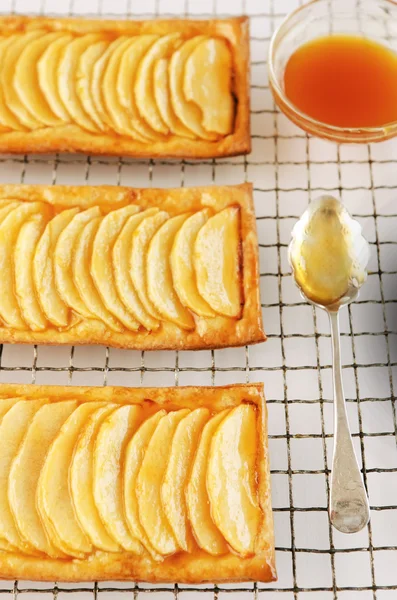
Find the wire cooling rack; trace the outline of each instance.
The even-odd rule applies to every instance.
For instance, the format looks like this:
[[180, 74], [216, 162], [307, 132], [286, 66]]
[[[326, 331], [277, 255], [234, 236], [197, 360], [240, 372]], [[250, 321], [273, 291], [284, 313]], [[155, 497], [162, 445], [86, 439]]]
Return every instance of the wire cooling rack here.
[[[70, 593], [73, 600], [123, 600], [149, 594], [156, 600], [222, 600], [227, 593], [230, 600], [255, 600], [264, 595], [267, 600], [384, 600], [397, 598], [397, 425], [394, 390], [397, 374], [397, 250], [397, 142], [371, 146], [335, 145], [308, 137], [276, 111], [268, 87], [265, 61], [270, 35], [286, 12], [298, 6], [297, 0], [58, 0], [0, 0], [1, 12], [101, 15], [112, 17], [203, 16], [247, 14], [251, 16], [252, 119], [253, 151], [247, 158], [193, 162], [183, 161], [137, 161], [61, 155], [0, 157], [0, 182], [92, 184], [114, 184], [161, 187], [249, 181], [254, 182], [260, 256], [262, 305], [268, 343], [249, 348], [196, 352], [135, 352], [96, 347], [58, 347], [4, 346], [1, 353], [0, 381], [88, 385], [180, 385], [264, 381], [269, 408], [269, 433], [278, 571], [278, 583], [192, 586], [108, 583], [71, 585], [28, 582], [0, 582], [0, 594], [24, 600], [42, 600], [43, 594], [58, 600], [65, 600]], [[363, 532], [348, 537], [331, 529], [327, 513], [332, 436], [332, 395], [330, 333], [325, 315], [302, 301], [291, 279], [287, 261], [287, 248], [293, 224], [306, 207], [310, 199], [326, 191], [339, 195], [362, 225], [372, 251], [369, 277], [358, 302], [341, 314], [343, 370], [350, 422], [372, 509], [372, 521]]]

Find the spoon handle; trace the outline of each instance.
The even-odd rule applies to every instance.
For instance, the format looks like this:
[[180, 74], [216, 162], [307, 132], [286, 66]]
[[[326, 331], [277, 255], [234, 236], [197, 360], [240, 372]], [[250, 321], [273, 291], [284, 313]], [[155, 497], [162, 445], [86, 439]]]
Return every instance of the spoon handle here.
[[369, 506], [368, 499], [361, 475], [354, 449], [350, 432], [343, 389], [340, 347], [339, 312], [329, 312], [331, 331], [333, 362], [334, 408], [334, 450], [333, 454], [330, 499], [330, 505], [329, 509], [331, 522], [336, 529], [344, 533], [356, 533], [365, 527], [369, 520]]

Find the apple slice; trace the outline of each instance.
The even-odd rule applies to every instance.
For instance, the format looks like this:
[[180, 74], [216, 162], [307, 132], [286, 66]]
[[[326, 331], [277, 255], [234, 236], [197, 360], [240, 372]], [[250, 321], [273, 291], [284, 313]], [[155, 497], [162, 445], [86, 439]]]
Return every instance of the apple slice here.
[[195, 36], [187, 41], [177, 50], [173, 54], [170, 60], [169, 71], [169, 78], [172, 104], [175, 113], [182, 123], [199, 138], [206, 139], [210, 141], [216, 140], [218, 136], [207, 131], [202, 124], [202, 114], [200, 108], [193, 103], [186, 100], [184, 93], [184, 80], [185, 64], [188, 58], [195, 48], [207, 38], [204, 36]]
[[36, 293], [33, 274], [33, 260], [37, 245], [46, 225], [47, 220], [43, 215], [37, 214], [22, 225], [16, 243], [14, 253], [15, 291], [22, 316], [32, 331], [41, 331], [46, 329], [48, 324], [47, 320], [41, 309]]
[[15, 522], [23, 539], [29, 544], [41, 552], [53, 557], [64, 557], [64, 554], [51, 543], [44, 528], [37, 509], [36, 502], [37, 486], [41, 470], [48, 450], [63, 424], [77, 406], [76, 401], [63, 401], [65, 402], [50, 403], [41, 407], [34, 416], [23, 441], [11, 466], [8, 483], [8, 498]]
[[91, 403], [84, 403], [77, 407], [62, 426], [57, 436], [51, 446], [40, 474], [37, 490], [37, 504], [42, 520], [50, 523], [56, 534], [55, 546], [58, 539], [61, 547], [65, 553], [80, 558], [84, 558], [85, 554], [92, 552], [92, 545], [77, 520], [75, 514], [69, 486], [69, 471], [75, 447], [81, 430], [94, 411], [99, 408], [102, 404], [93, 402]]
[[167, 320], [174, 322], [180, 327], [188, 330], [194, 328], [195, 322], [191, 314], [181, 303], [174, 289], [170, 261], [170, 255], [175, 236], [182, 225], [190, 215], [190, 213], [185, 213], [174, 217], [165, 222], [154, 235], [150, 243], [146, 260], [148, 294], [152, 303], [162, 316]]
[[202, 110], [202, 125], [208, 131], [223, 135], [227, 135], [233, 132], [234, 110], [234, 102], [232, 94], [232, 60], [231, 53], [226, 41], [222, 39], [204, 39], [187, 58], [184, 75], [184, 91], [186, 99], [195, 103]]
[[198, 233], [201, 228], [208, 220], [211, 214], [210, 209], [204, 209], [189, 217], [182, 225], [175, 237], [170, 256], [170, 261], [174, 288], [182, 304], [198, 315], [205, 317], [214, 317], [215, 313], [198, 292], [193, 262], [194, 246]]
[[177, 552], [179, 547], [164, 512], [161, 500], [161, 488], [169, 457], [172, 440], [179, 422], [190, 412], [187, 408], [171, 412], [161, 418], [147, 446], [137, 478], [136, 486], [138, 502], [139, 520], [151, 544], [159, 554], [166, 556]]
[[125, 325], [129, 330], [137, 330], [140, 324], [136, 321], [118, 296], [113, 267], [112, 258], [112, 249], [115, 242], [126, 221], [130, 216], [139, 212], [139, 208], [134, 205], [129, 205], [113, 211], [107, 214], [100, 223], [93, 245], [91, 264], [91, 271], [93, 279], [105, 305], [111, 313]]
[[188, 522], [188, 517], [185, 496], [185, 489], [189, 472], [202, 430], [210, 415], [209, 410], [205, 408], [199, 408], [193, 411], [180, 421], [176, 429], [172, 442], [171, 450], [161, 490], [161, 496], [163, 509], [180, 548], [190, 553], [195, 545]]
[[100, 130], [104, 131], [108, 131], [108, 125], [102, 120], [94, 102], [92, 91], [92, 84], [94, 68], [96, 63], [105, 53], [109, 45], [108, 41], [103, 40], [89, 46], [82, 54], [78, 63], [76, 89], [79, 98], [86, 113], [90, 115], [92, 119]]
[[39, 202], [33, 202], [31, 203], [21, 203], [4, 218], [0, 225], [0, 246], [2, 250], [0, 254], [0, 271], [2, 274], [2, 284], [0, 287], [0, 314], [4, 321], [10, 326], [16, 329], [26, 329], [26, 324], [22, 317], [15, 291], [14, 280], [14, 250], [21, 227], [33, 214], [44, 214], [47, 209], [46, 204]]
[[93, 314], [88, 310], [77, 289], [73, 279], [72, 266], [73, 254], [77, 241], [80, 237], [85, 225], [94, 219], [101, 216], [101, 212], [98, 206], [96, 206], [76, 214], [63, 230], [60, 234], [55, 248], [54, 259], [54, 268], [55, 280], [58, 292], [65, 304], [84, 317], [88, 318], [92, 318]]
[[76, 87], [76, 74], [81, 54], [91, 45], [102, 39], [100, 35], [96, 34], [87, 34], [74, 39], [64, 47], [58, 66], [58, 74], [57, 72], [59, 94], [65, 108], [74, 122], [84, 129], [96, 133], [100, 131], [89, 114], [88, 115], [80, 102]]
[[16, 64], [24, 48], [29, 47], [35, 39], [43, 37], [45, 32], [36, 30], [32, 32], [20, 34], [15, 36], [7, 47], [2, 60], [2, 65], [0, 73], [0, 79], [2, 90], [4, 94], [7, 106], [23, 126], [31, 130], [39, 128], [43, 126], [41, 122], [36, 119], [27, 109], [20, 99], [14, 86], [14, 80]]
[[133, 233], [141, 222], [148, 217], [158, 213], [158, 208], [152, 208], [131, 216], [125, 224], [114, 245], [113, 250], [113, 264], [116, 284], [119, 296], [126, 306], [138, 321], [149, 331], [158, 329], [160, 323], [149, 314], [140, 300], [132, 282], [130, 274], [130, 263], [132, 240]]
[[142, 554], [142, 546], [139, 541], [131, 536], [124, 514], [122, 475], [121, 465], [124, 461], [125, 450], [129, 440], [138, 428], [142, 419], [142, 408], [137, 405], [127, 405], [118, 408], [108, 416], [99, 429], [94, 448], [94, 465], [93, 488], [95, 503], [101, 518], [109, 534], [122, 548], [135, 554]]
[[102, 90], [104, 103], [115, 130], [122, 135], [131, 137], [139, 141], [146, 142], [147, 138], [141, 135], [133, 126], [126, 110], [120, 101], [117, 91], [117, 81], [122, 57], [125, 52], [133, 52], [134, 46], [139, 38], [134, 36], [133, 38], [127, 38], [122, 44], [118, 45], [111, 54], [102, 79]]
[[109, 128], [113, 129], [113, 124], [107, 111], [104, 101], [103, 78], [112, 53], [127, 40], [126, 36], [119, 36], [110, 43], [99, 59], [95, 62], [92, 73], [91, 84], [91, 94], [95, 109], [100, 118]]
[[61, 212], [49, 221], [37, 245], [33, 261], [33, 272], [36, 289], [41, 306], [49, 321], [59, 327], [64, 327], [68, 326], [69, 309], [60, 297], [56, 288], [54, 270], [53, 258], [57, 242], [61, 233], [75, 215], [79, 212], [79, 208], [72, 208]]
[[121, 59], [117, 80], [117, 92], [121, 105], [125, 108], [130, 119], [131, 126], [142, 136], [148, 140], [164, 140], [163, 136], [151, 128], [142, 118], [139, 113], [136, 103], [134, 90], [138, 68], [142, 59], [151, 46], [159, 39], [157, 35], [139, 35], [132, 48], [128, 48], [125, 50]]
[[2, 441], [0, 456], [0, 511], [1, 515], [0, 524], [0, 536], [14, 547], [23, 552], [32, 553], [34, 549], [21, 536], [16, 526], [9, 502], [8, 497], [8, 482], [11, 466], [33, 417], [42, 404], [42, 401], [30, 400], [21, 400], [11, 407], [3, 417], [0, 426], [0, 437]]
[[196, 139], [195, 136], [190, 130], [185, 127], [175, 114], [171, 102], [169, 80], [169, 60], [165, 58], [161, 58], [155, 63], [153, 73], [153, 84], [155, 100], [161, 117], [171, 133], [184, 137]]
[[130, 271], [131, 278], [136, 291], [145, 309], [153, 318], [157, 319], [161, 318], [151, 301], [148, 294], [147, 284], [146, 263], [146, 258], [151, 239], [159, 228], [169, 217], [166, 212], [161, 211], [156, 214], [148, 217], [137, 227], [132, 236], [131, 248]]
[[82, 299], [89, 311], [108, 326], [113, 331], [119, 332], [123, 331], [123, 327], [119, 321], [108, 311], [101, 298], [94, 283], [91, 273], [91, 260], [94, 242], [99, 226], [102, 221], [102, 216], [90, 222], [86, 225], [76, 243], [73, 261], [73, 276], [76, 287]]
[[56, 116], [52, 110], [41, 90], [39, 85], [37, 73], [37, 64], [41, 56], [51, 43], [63, 37], [64, 34], [60, 32], [53, 32], [39, 37], [24, 47], [16, 63], [13, 83], [20, 101], [34, 118], [40, 123], [45, 126], [55, 127], [63, 124], [63, 120]]
[[95, 547], [106, 552], [120, 552], [120, 547], [108, 534], [103, 524], [95, 504], [93, 490], [93, 465], [94, 445], [98, 431], [104, 421], [117, 406], [116, 404], [108, 404], [102, 406], [90, 415], [82, 430], [75, 447], [70, 466], [70, 490], [76, 516], [83, 530], [89, 537]]
[[52, 111], [62, 122], [67, 123], [71, 121], [70, 115], [64, 106], [58, 88], [58, 80], [57, 76], [59, 63], [64, 49], [73, 39], [73, 35], [69, 34], [63, 33], [61, 37], [57, 38], [50, 43], [37, 62], [37, 68], [38, 82], [42, 92]]
[[3, 418], [10, 409], [13, 406], [18, 402], [17, 398], [2, 398], [0, 401], [0, 426], [3, 419]]
[[204, 427], [194, 459], [193, 464], [186, 487], [186, 501], [188, 513], [188, 517], [197, 543], [203, 550], [212, 555], [220, 555], [228, 552], [228, 547], [223, 536], [215, 525], [212, 519], [208, 493], [207, 488], [207, 472], [208, 460], [212, 439], [218, 427], [230, 410], [225, 410], [210, 419]]
[[1, 205], [0, 210], [0, 223], [4, 220], [7, 215], [16, 208], [22, 204], [18, 201], [14, 201], [6, 200], [4, 204], [5, 205]]
[[169, 133], [169, 129], [163, 120], [157, 106], [154, 91], [154, 80], [153, 73], [155, 64], [158, 59], [165, 58], [171, 55], [181, 43], [181, 37], [179, 33], [172, 33], [160, 37], [152, 44], [142, 58], [136, 73], [136, 78], [134, 87], [136, 104], [140, 113], [150, 127], [161, 134], [166, 135]]
[[226, 316], [238, 318], [241, 313], [242, 293], [240, 265], [240, 249], [241, 241], [239, 217], [239, 207], [231, 206], [221, 211], [209, 219], [198, 232], [194, 249], [194, 263], [197, 280], [197, 287], [200, 294], [213, 310]]
[[[25, 128], [10, 109], [6, 101], [4, 90], [0, 84], [0, 126], [5, 129], [20, 130], [25, 130]], [[15, 35], [11, 35], [0, 40], [0, 54], [2, 65], [4, 62], [4, 58], [7, 50], [17, 36]], [[0, 67], [0, 83], [2, 78], [1, 72], [3, 67]]]
[[234, 551], [243, 556], [248, 556], [254, 553], [256, 538], [260, 521], [260, 511], [256, 491], [256, 464], [258, 448], [256, 429], [256, 410], [251, 404], [242, 404], [231, 411], [222, 421], [213, 436], [208, 460], [207, 481], [207, 489], [210, 500], [211, 514], [216, 525]]

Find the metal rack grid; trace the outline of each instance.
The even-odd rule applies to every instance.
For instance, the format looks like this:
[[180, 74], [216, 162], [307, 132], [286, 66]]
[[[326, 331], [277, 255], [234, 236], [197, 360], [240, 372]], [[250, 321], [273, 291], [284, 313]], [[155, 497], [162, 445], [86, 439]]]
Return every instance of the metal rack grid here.
[[[260, 251], [262, 303], [268, 342], [256, 347], [218, 351], [141, 353], [104, 348], [56, 347], [3, 346], [0, 356], [0, 381], [98, 385], [154, 385], [215, 384], [264, 380], [269, 410], [269, 431], [278, 571], [279, 581], [269, 585], [258, 584], [189, 586], [106, 583], [92, 585], [42, 584], [31, 582], [0, 582], [0, 595], [31, 600], [38, 594], [48, 593], [61, 600], [71, 593], [74, 600], [118, 600], [117, 596], [149, 594], [177, 600], [229, 597], [246, 600], [264, 595], [268, 600], [395, 599], [397, 595], [397, 423], [394, 390], [397, 373], [396, 265], [397, 211], [392, 199], [397, 186], [397, 142], [373, 146], [337, 146], [307, 137], [275, 110], [267, 82], [265, 56], [271, 33], [285, 13], [300, 4], [297, 0], [146, 0], [142, 5], [136, 0], [0, 0], [1, 12], [101, 15], [110, 17], [211, 16], [222, 14], [250, 14], [251, 20], [253, 153], [247, 157], [198, 162], [178, 161], [137, 161], [76, 156], [48, 156], [0, 157], [0, 180], [5, 182], [70, 183], [109, 183], [136, 186], [171, 186], [254, 181]], [[330, 335], [325, 316], [302, 301], [292, 283], [285, 255], [291, 229], [310, 199], [326, 191], [340, 195], [361, 224], [372, 248], [369, 279], [358, 302], [342, 314], [342, 347], [345, 385], [351, 425], [372, 509], [372, 521], [363, 533], [345, 537], [331, 528], [327, 513], [332, 435], [332, 401]]]

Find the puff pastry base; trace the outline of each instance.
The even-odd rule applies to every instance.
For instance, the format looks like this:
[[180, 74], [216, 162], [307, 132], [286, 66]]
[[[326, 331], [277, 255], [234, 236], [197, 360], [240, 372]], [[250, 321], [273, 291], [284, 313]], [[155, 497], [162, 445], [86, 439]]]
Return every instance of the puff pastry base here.
[[250, 104], [249, 89], [249, 23], [247, 17], [206, 20], [182, 20], [120, 21], [18, 16], [2, 16], [0, 20], [0, 35], [7, 35], [29, 31], [41, 30], [47, 32], [63, 31], [79, 34], [99, 33], [131, 36], [146, 34], [164, 35], [180, 31], [187, 38], [199, 35], [204, 35], [226, 39], [233, 52], [233, 92], [237, 101], [234, 132], [216, 141], [194, 140], [173, 136], [166, 140], [144, 143], [116, 135], [92, 134], [77, 125], [68, 125], [56, 127], [45, 127], [29, 132], [0, 132], [0, 153], [45, 153], [54, 152], [75, 153], [79, 152], [97, 155], [111, 155], [147, 158], [165, 157], [174, 158], [204, 158], [232, 156], [249, 153], [251, 149], [249, 108]]
[[244, 301], [241, 317], [237, 319], [220, 316], [212, 318], [196, 317], [196, 328], [191, 331], [182, 329], [168, 321], [164, 321], [159, 329], [154, 331], [145, 330], [116, 332], [111, 330], [100, 320], [86, 318], [65, 329], [49, 328], [42, 331], [18, 330], [0, 324], [0, 343], [61, 344], [98, 344], [130, 349], [151, 350], [165, 349], [176, 350], [185, 350], [239, 346], [261, 342], [266, 339], [262, 325], [262, 316], [259, 292], [259, 274], [256, 227], [251, 184], [244, 184], [237, 186], [215, 186], [174, 189], [136, 189], [112, 186], [63, 186], [15, 185], [0, 185], [0, 200], [10, 198], [26, 202], [44, 202], [54, 206], [55, 210], [76, 207], [84, 209], [97, 205], [107, 211], [135, 203], [143, 209], [157, 206], [172, 216], [191, 211], [196, 211], [208, 206], [218, 211], [231, 205], [239, 206], [242, 247], [241, 256], [242, 284]]
[[134, 581], [195, 583], [210, 582], [259, 581], [266, 582], [276, 580], [273, 526], [270, 489], [270, 478], [267, 439], [267, 413], [262, 384], [239, 385], [220, 387], [129, 388], [115, 387], [92, 388], [79, 387], [0, 384], [0, 399], [12, 398], [45, 399], [50, 402], [73, 399], [79, 402], [110, 402], [118, 404], [142, 404], [149, 399], [160, 408], [170, 409], [206, 407], [214, 414], [228, 408], [233, 408], [248, 402], [256, 407], [258, 435], [257, 484], [258, 498], [262, 516], [259, 526], [255, 555], [245, 558], [230, 552], [222, 556], [213, 556], [198, 550], [191, 553], [181, 552], [158, 563], [147, 554], [141, 557], [122, 552], [118, 553], [97, 552], [86, 559], [70, 559], [66, 560], [32, 557], [0, 551], [0, 571], [2, 578], [53, 581], [129, 580]]

